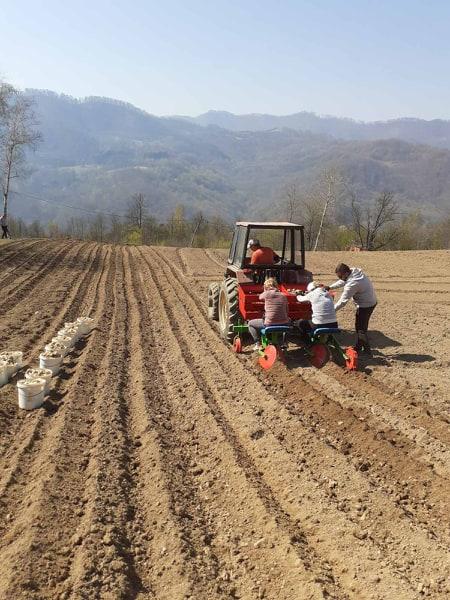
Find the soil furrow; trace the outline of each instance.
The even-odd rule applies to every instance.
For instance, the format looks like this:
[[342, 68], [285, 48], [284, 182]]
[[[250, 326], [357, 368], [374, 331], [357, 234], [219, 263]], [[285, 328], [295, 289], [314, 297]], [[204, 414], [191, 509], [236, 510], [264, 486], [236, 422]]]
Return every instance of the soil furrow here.
[[[225, 564], [221, 579], [225, 581], [230, 580], [237, 588], [236, 597], [264, 597], [266, 589], [268, 597], [289, 598], [302, 585], [306, 597], [322, 597], [321, 588], [331, 586], [328, 573], [323, 582], [315, 582], [313, 576], [293, 550], [297, 540], [292, 541], [290, 533], [279, 529], [275, 516], [259, 496], [253, 484], [248, 481], [245, 471], [236, 459], [235, 450], [211, 410], [209, 394], [203, 390], [196, 373], [192, 373], [191, 361], [185, 357], [177, 335], [171, 330], [175, 325], [165, 314], [169, 308], [157, 298], [156, 314], [161, 315], [155, 322], [155, 344], [167, 382], [166, 390], [173, 390], [168, 399], [172, 411], [165, 417], [171, 425], [169, 433], [176, 436], [169, 446], [177, 456], [173, 471], [186, 478], [185, 471], [193, 473], [197, 479], [201, 501], [205, 508], [213, 535], [211, 541], [206, 541], [216, 550], [217, 556]], [[183, 509], [183, 502], [187, 501], [185, 487], [189, 482], [180, 481], [172, 493], [180, 507], [177, 511], [181, 518], [183, 527], [192, 527], [190, 515], [195, 515], [197, 501]], [[153, 281], [154, 274], [141, 275], [149, 290], [148, 300], [155, 298], [160, 290]], [[246, 592], [245, 575], [247, 571], [254, 575], [248, 586], [250, 590]], [[188, 530], [185, 534], [190, 541], [195, 533]], [[169, 436], [163, 427], [160, 434], [163, 439]], [[283, 580], [276, 578], [281, 567]], [[174, 425], [181, 418], [181, 424]]]
[[[312, 369], [298, 369], [293, 373], [284, 369], [276, 380], [279, 385], [279, 398], [283, 400], [283, 390], [287, 390], [284, 395], [289, 404], [295, 398], [307, 397], [311, 403], [306, 403], [302, 407], [317, 424], [318, 428], [323, 427], [329, 436], [339, 441], [338, 446], [342, 452], [354, 458], [355, 468], [359, 469], [363, 463], [364, 474], [370, 474], [365, 469], [368, 464], [378, 480], [377, 485], [383, 480], [386, 490], [400, 498], [405, 494], [403, 481], [408, 480], [408, 494], [410, 501], [417, 511], [418, 524], [436, 523], [443, 519], [448, 523], [447, 483], [436, 476], [432, 464], [418, 463], [415, 458], [418, 448], [398, 431], [389, 427], [379, 427], [369, 408], [354, 408], [342, 405], [338, 396], [329, 396], [320, 388], [303, 379]], [[192, 299], [201, 313], [206, 313], [206, 305], [196, 296], [192, 294]], [[411, 508], [406, 502], [405, 511], [407, 516], [413, 515]], [[181, 279], [180, 283], [188, 295], [191, 291]], [[435, 536], [438, 529], [434, 526], [430, 528], [430, 535]], [[155, 250], [163, 261], [171, 268], [165, 257]], [[205, 317], [205, 327], [212, 325]], [[283, 385], [283, 380], [288, 380], [290, 385]], [[290, 353], [295, 364], [295, 353]], [[367, 457], [368, 450], [373, 458]], [[260, 373], [259, 366], [255, 370]]]
[[445, 444], [450, 445], [450, 430], [449, 425], [450, 421], [448, 411], [443, 411], [442, 398], [438, 406], [436, 404], [431, 408], [429, 401], [406, 387], [399, 391], [398, 386], [392, 387], [385, 381], [380, 381], [363, 373], [353, 373], [351, 377], [347, 377], [346, 373], [332, 365], [332, 376], [352, 391], [370, 396], [371, 402], [375, 400], [380, 405], [393, 409], [405, 418], [411, 421], [414, 426], [424, 428], [438, 440]]
[[55, 325], [53, 321], [55, 312], [59, 313], [62, 307], [66, 306], [69, 299], [73, 299], [74, 292], [78, 290], [78, 281], [75, 287], [72, 283], [74, 269], [79, 265], [84, 266], [79, 282], [86, 278], [87, 270], [91, 269], [94, 258], [99, 252], [99, 248], [94, 244], [83, 243], [74, 246], [63, 258], [56, 269], [49, 274], [50, 282], [46, 277], [34, 291], [31, 296], [26, 296], [2, 319], [5, 326], [4, 342], [13, 345], [18, 344], [25, 353], [32, 351], [33, 346], [40, 338], [42, 332]]
[[[147, 403], [147, 410], [156, 429], [162, 456], [162, 463], [169, 492], [169, 510], [179, 529], [179, 540], [184, 558], [184, 567], [189, 575], [189, 592], [195, 598], [215, 598], [230, 597], [234, 585], [231, 581], [233, 572], [236, 566], [231, 557], [220, 558], [216, 550], [216, 542], [219, 531], [207, 506], [210, 494], [215, 493], [207, 484], [205, 493], [201, 477], [208, 463], [204, 454], [208, 449], [208, 435], [201, 442], [193, 432], [198, 418], [208, 422], [208, 415], [204, 413], [204, 398], [192, 376], [189, 366], [184, 363], [181, 353], [178, 359], [175, 381], [164, 360], [158, 364], [166, 379], [158, 385], [155, 380], [156, 368], [151, 373], [152, 388], [156, 388], [157, 394], [152, 394]], [[151, 293], [145, 295], [144, 307], [149, 307], [151, 301], [159, 306], [146, 320], [151, 326], [145, 333], [150, 335], [150, 360], [156, 360], [160, 351], [161, 321], [166, 321], [164, 339], [170, 332], [170, 321], [165, 315], [167, 309], [159, 298], [155, 297], [158, 292], [150, 269], [144, 280], [143, 274], [137, 284], [143, 288], [150, 287]], [[212, 448], [208, 451], [214, 455], [209, 458], [218, 470], [221, 459], [215, 457]], [[179, 411], [190, 411], [184, 419]], [[176, 394], [171, 392], [176, 384]], [[235, 544], [241, 544], [239, 538]]]
[[212, 250], [206, 249], [205, 248], [204, 252], [207, 257], [214, 263], [219, 266], [221, 270], [225, 269], [225, 261], [222, 261], [215, 257]]
[[129, 343], [127, 333], [128, 309], [124, 293], [123, 253], [120, 248], [117, 252], [117, 264], [111, 290], [113, 307], [108, 340], [103, 360], [99, 369], [93, 403], [93, 431], [92, 448], [87, 467], [88, 481], [84, 491], [85, 514], [79, 525], [75, 535], [84, 541], [75, 552], [68, 589], [74, 597], [88, 597], [89, 593], [102, 596], [114, 592], [120, 597], [135, 598], [139, 593], [152, 596], [150, 586], [138, 575], [135, 564], [137, 555], [142, 551], [133, 544], [129, 535], [128, 524], [133, 525], [136, 511], [130, 499], [130, 491], [133, 486], [134, 443], [128, 427], [128, 408], [125, 396], [129, 375], [127, 365], [130, 359]]
[[179, 268], [184, 276], [188, 275], [187, 265], [181, 252], [181, 248], [176, 248], [175, 251], [175, 255]]
[[[416, 543], [420, 545], [423, 541], [422, 539], [421, 541], [421, 535], [422, 534], [418, 533]], [[440, 553], [438, 551], [437, 554], [435, 557], [439, 564], [439, 560], [442, 559], [442, 554], [438, 554]], [[206, 372], [206, 369], [204, 369], [203, 372]], [[191, 318], [193, 318], [193, 316], [191, 313]], [[176, 286], [173, 283], [174, 287]], [[323, 450], [322, 453], [323, 455]], [[193, 358], [194, 360], [194, 357]], [[426, 547], [426, 544], [425, 545]], [[395, 565], [394, 566], [395, 568]]]
[[[174, 598], [173, 590], [181, 590], [183, 598], [185, 587], [181, 573], [174, 569], [165, 574], [166, 552], [169, 545], [173, 562], [175, 556], [166, 534], [162, 540], [154, 526], [161, 518], [161, 499], [165, 490], [159, 484], [160, 472], [151, 467], [156, 457], [150, 425], [145, 413], [145, 400], [143, 384], [141, 341], [139, 331], [139, 320], [127, 253], [114, 283], [115, 310], [107, 353], [99, 375], [95, 419], [94, 453], [88, 467], [91, 477], [85, 492], [90, 508], [77, 533], [85, 540], [75, 558], [72, 571], [73, 591], [75, 597], [86, 595], [94, 588], [104, 595], [109, 590], [127, 598], [154, 597], [153, 581], [158, 588], [157, 598]], [[171, 587], [163, 593], [169, 582]], [[153, 501], [156, 506], [147, 506]]]
[[[196, 342], [201, 342], [201, 337], [195, 335], [193, 326], [187, 326], [195, 316], [191, 313], [184, 318], [177, 313], [185, 311], [190, 299], [185, 297], [183, 309], [181, 305], [184, 296], [176, 292], [176, 283], [165, 273], [167, 283], [162, 279], [165, 269], [156, 270], [157, 261], [146, 258], [149, 266], [153, 263], [153, 276], [158, 283], [158, 288], [165, 301], [165, 308], [174, 327], [182, 354], [193, 371], [195, 378], [202, 390], [206, 401], [216, 421], [221, 428], [225, 438], [232, 447], [239, 465], [243, 470], [247, 479], [256, 490], [265, 507], [274, 518], [279, 527], [289, 536], [292, 544], [300, 559], [312, 573], [316, 581], [322, 585], [324, 593], [336, 598], [344, 598], [348, 596], [341, 587], [329, 563], [321, 557], [308, 542], [298, 519], [292, 517], [284, 506], [284, 502], [279, 499], [262, 475], [262, 471], [266, 469], [267, 465], [262, 466], [258, 457], [254, 457], [254, 444], [250, 441], [251, 451], [246, 440], [259, 440], [259, 435], [255, 432], [242, 431], [241, 436], [235, 431], [243, 428], [237, 426], [238, 420], [231, 424], [223, 409], [223, 401], [228, 402], [233, 396], [233, 384], [223, 374], [223, 367], [217, 363], [217, 372], [213, 374], [220, 381], [221, 385], [211, 376], [212, 382], [205, 378], [205, 370], [197, 366], [197, 358], [192, 352], [192, 345], [188, 343], [191, 335]], [[211, 363], [208, 371], [213, 372], [213, 367]], [[224, 393], [228, 382], [228, 395]], [[172, 293], [166, 291], [172, 285]], [[244, 412], [241, 406], [240, 415]], [[177, 297], [173, 298], [173, 291]], [[177, 311], [176, 306], [181, 307]], [[280, 486], [280, 490], [286, 486]]]
[[350, 390], [335, 377], [330, 375], [324, 370], [319, 370], [306, 369], [302, 375], [305, 380], [311, 383], [314, 388], [327, 394], [340, 399], [340, 405], [350, 407], [363, 412], [370, 412], [378, 430], [388, 427], [392, 430], [400, 432], [404, 438], [410, 442], [410, 455], [419, 461], [431, 467], [436, 473], [444, 478], [448, 479], [450, 474], [450, 448], [445, 444], [434, 438], [428, 431], [396, 413], [390, 407], [380, 406], [375, 396], [368, 406], [366, 391], [354, 392], [350, 385]]
[[76, 243], [70, 243], [64, 242], [60, 248], [53, 254], [45, 259], [38, 267], [36, 271], [26, 275], [23, 281], [18, 282], [13, 289], [5, 291], [6, 297], [3, 302], [0, 302], [0, 314], [4, 315], [10, 310], [14, 309], [17, 303], [28, 295], [48, 274], [52, 274], [54, 266], [59, 262], [60, 258], [69, 252]]
[[[3, 280], [0, 302], [7, 312], [1, 323], [4, 349], [21, 349], [28, 364], [63, 323], [85, 313], [95, 317], [99, 326], [73, 349], [42, 407], [29, 413], [18, 409], [14, 377], [0, 392], [0, 600], [140, 600], [309, 599], [364, 600], [447, 598], [450, 594], [448, 470], [449, 442], [446, 377], [448, 373], [448, 307], [437, 303], [432, 314], [424, 310], [423, 287], [415, 273], [426, 272], [431, 293], [448, 274], [448, 253], [400, 253], [387, 253], [388, 269], [370, 252], [357, 257], [379, 289], [379, 305], [371, 322], [374, 357], [361, 361], [361, 372], [347, 373], [332, 362], [320, 370], [313, 369], [291, 343], [286, 364], [278, 363], [268, 372], [261, 370], [252, 351], [234, 355], [207, 317], [206, 294], [209, 281], [222, 279], [227, 251], [190, 248], [138, 248], [44, 239], [0, 245]], [[320, 252], [309, 255], [308, 267], [331, 280], [336, 256]], [[353, 310], [346, 310], [340, 319], [344, 346], [352, 342]], [[356, 257], [344, 254], [338, 258], [348, 261]]]
[[[102, 339], [108, 338], [108, 329], [102, 325], [102, 330], [94, 330], [86, 342], [79, 342], [77, 351], [70, 362], [66, 364], [50, 397], [40, 412], [47, 410], [46, 420], [39, 429], [22, 460], [15, 479], [7, 489], [2, 500], [11, 511], [6, 519], [7, 530], [0, 544], [0, 573], [4, 582], [5, 598], [17, 597], [20, 592], [28, 598], [59, 598], [57, 590], [68, 574], [69, 549], [67, 545], [82, 507], [80, 501], [84, 478], [83, 456], [90, 439], [91, 420], [87, 416], [88, 403], [90, 399], [89, 385], [95, 386], [95, 380], [92, 376], [94, 365], [103, 352]], [[106, 272], [99, 293], [97, 308], [93, 316], [97, 319], [103, 318], [107, 326], [106, 288]], [[18, 565], [22, 565], [18, 573], [14, 572]]]
[[20, 256], [24, 251], [27, 251], [34, 246], [42, 243], [42, 240], [32, 240], [28, 241], [22, 240], [15, 240], [6, 244], [0, 244], [0, 265], [12, 263], [16, 256]]
[[[125, 276], [129, 314], [130, 361], [129, 366], [127, 397], [129, 405], [128, 422], [134, 437], [132, 462], [134, 473], [131, 497], [135, 515], [129, 534], [133, 546], [140, 551], [136, 559], [137, 568], [142, 579], [147, 579], [155, 597], [170, 600], [185, 597], [190, 587], [184, 564], [185, 560], [181, 544], [182, 532], [172, 512], [168, 485], [163, 466], [164, 458], [159, 442], [160, 438], [148, 406], [165, 400], [160, 394], [161, 387], [160, 376], [152, 367], [153, 363], [154, 345], [153, 334], [149, 325], [150, 314], [146, 306], [147, 301], [140, 277], [135, 276], [141, 272], [141, 265], [136, 263], [134, 257], [127, 251], [125, 257]], [[164, 523], [163, 527], [155, 527], [154, 523]], [[168, 554], [172, 558], [168, 566], [167, 559]]]
[[[20, 261], [16, 261], [9, 269], [4, 269], [1, 280], [1, 292], [0, 297], [3, 296], [7, 297], [15, 290], [18, 285], [22, 285], [26, 280], [34, 275], [38, 269], [44, 265], [47, 261], [46, 252], [54, 250], [55, 246], [59, 246], [61, 242], [57, 243], [48, 241], [38, 244], [35, 252], [29, 252], [22, 253], [22, 257]], [[12, 289], [8, 289], [9, 283], [12, 283]], [[24, 277], [24, 281], [20, 280]]]
[[[97, 271], [97, 281], [94, 290], [95, 293], [106, 263], [106, 256], [101, 268], [99, 268], [100, 257], [102, 253], [98, 246], [91, 245], [88, 249], [88, 255], [85, 265], [86, 269], [73, 287], [67, 292], [65, 287], [65, 301], [56, 314], [52, 314], [53, 309], [49, 307], [48, 312], [41, 311], [26, 320], [25, 329], [22, 324], [22, 336], [11, 336], [10, 347], [12, 347], [15, 339], [21, 340], [16, 344], [24, 353], [26, 364], [30, 365], [30, 359], [37, 358], [38, 353], [51, 338], [70, 315], [74, 317], [79, 316], [76, 311], [84, 300], [92, 279]], [[0, 413], [3, 430], [3, 435], [1, 441], [1, 448], [9, 448], [4, 454], [5, 458], [16, 450], [17, 443], [23, 439], [18, 434], [19, 429], [24, 423], [25, 415], [17, 409], [17, 392], [13, 384], [21, 376], [22, 370], [13, 379], [10, 385], [4, 387], [0, 392], [2, 403]], [[44, 286], [37, 294], [38, 299], [48, 297], [48, 290]], [[73, 260], [77, 260], [81, 251], [85, 250], [88, 246], [80, 245], [79, 250], [75, 252]], [[59, 278], [57, 274], [52, 280], [52, 285], [57, 285]], [[63, 267], [61, 271], [64, 277], [63, 281], [67, 280], [67, 273]], [[51, 322], [53, 331], [49, 332], [48, 327]], [[91, 306], [96, 301], [91, 297]], [[26, 343], [27, 334], [31, 336]], [[30, 432], [30, 441], [34, 434]], [[15, 456], [20, 460], [20, 453]]]
[[[35, 439], [39, 439], [41, 436], [39, 429], [46, 420], [48, 416], [55, 412], [55, 407], [51, 402], [46, 404], [44, 411], [37, 411], [33, 413], [26, 413], [17, 410], [16, 390], [10, 386], [6, 386], [3, 391], [8, 391], [12, 396], [10, 404], [12, 408], [12, 413], [15, 423], [9, 423], [7, 431], [13, 436], [14, 441], [2, 456], [2, 464], [6, 479], [2, 477], [1, 488], [4, 489], [8, 486], [8, 482], [15, 479], [15, 468], [20, 472], [22, 469], [21, 462], [22, 454], [34, 443]], [[74, 366], [74, 359], [79, 353], [76, 348], [66, 360], [64, 369], [70, 372]], [[55, 381], [56, 388], [63, 386], [63, 381], [68, 378], [66, 373], [62, 373]], [[89, 268], [84, 276], [79, 280], [79, 284], [75, 286], [74, 291], [78, 290], [80, 285], [92, 274]], [[56, 389], [55, 397], [63, 396], [63, 392], [58, 389]], [[63, 312], [68, 307], [62, 307]], [[22, 426], [23, 431], [19, 430]]]

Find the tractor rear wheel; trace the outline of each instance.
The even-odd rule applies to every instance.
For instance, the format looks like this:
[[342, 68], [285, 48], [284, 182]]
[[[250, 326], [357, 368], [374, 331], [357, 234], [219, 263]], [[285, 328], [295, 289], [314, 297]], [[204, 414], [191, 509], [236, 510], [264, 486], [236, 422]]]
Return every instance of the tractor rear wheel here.
[[219, 306], [220, 284], [215, 282], [209, 285], [208, 290], [208, 318], [217, 321], [219, 318]]
[[236, 334], [234, 331], [233, 326], [238, 324], [239, 317], [238, 288], [237, 280], [229, 277], [227, 277], [220, 286], [218, 313], [219, 311], [219, 325], [221, 336], [230, 343], [232, 343]]

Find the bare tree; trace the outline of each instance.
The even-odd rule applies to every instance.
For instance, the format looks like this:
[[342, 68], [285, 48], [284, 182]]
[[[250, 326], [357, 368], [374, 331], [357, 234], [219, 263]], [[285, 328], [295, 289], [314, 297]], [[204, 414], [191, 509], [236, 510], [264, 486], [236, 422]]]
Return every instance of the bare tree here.
[[398, 204], [394, 197], [393, 193], [385, 191], [378, 196], [373, 203], [369, 203], [363, 207], [354, 194], [353, 194], [351, 203], [353, 219], [353, 227], [360, 243], [362, 248], [368, 250], [377, 250], [389, 244], [396, 237], [396, 230], [392, 228], [390, 231], [386, 232], [386, 225], [394, 222], [400, 213], [398, 209]]
[[71, 217], [66, 225], [65, 233], [70, 237], [78, 239], [85, 239], [85, 233], [88, 223], [85, 218], [81, 217]]
[[322, 214], [321, 208], [318, 204], [315, 197], [310, 198], [306, 197], [301, 200], [300, 206], [302, 215], [301, 220], [304, 226], [305, 241], [307, 250], [312, 250], [316, 241]]
[[7, 82], [0, 81], [0, 126], [2, 125], [2, 121], [5, 119], [7, 107], [10, 100], [12, 96], [15, 92], [14, 88], [9, 84], [5, 83]]
[[194, 222], [195, 222], [190, 242], [190, 247], [193, 247], [195, 239], [195, 237], [198, 232], [204, 218], [200, 212], [196, 217]]
[[292, 183], [285, 188], [284, 199], [285, 203], [286, 215], [286, 220], [293, 223], [298, 211], [300, 199], [296, 184]]
[[132, 197], [128, 204], [128, 218], [130, 225], [137, 228], [142, 229], [144, 219], [146, 215], [146, 211], [145, 198], [144, 194], [140, 193], [135, 193]]
[[110, 238], [113, 243], [120, 243], [124, 235], [124, 225], [119, 217], [113, 214], [110, 218]]
[[317, 200], [321, 207], [321, 215], [316, 238], [313, 250], [316, 252], [319, 242], [324, 226], [327, 215], [332, 205], [336, 204], [339, 194], [339, 189], [343, 182], [341, 174], [334, 168], [329, 169], [325, 169], [322, 174], [316, 192]]
[[40, 133], [35, 130], [36, 124], [33, 108], [33, 101], [7, 84], [1, 84], [0, 121], [0, 170], [3, 198], [3, 212], [7, 215], [11, 180], [23, 174], [22, 168], [25, 160], [25, 149], [34, 148], [41, 137]]
[[90, 224], [89, 233], [89, 238], [95, 241], [102, 242], [104, 241], [106, 230], [106, 219], [103, 213], [99, 213], [95, 218]]

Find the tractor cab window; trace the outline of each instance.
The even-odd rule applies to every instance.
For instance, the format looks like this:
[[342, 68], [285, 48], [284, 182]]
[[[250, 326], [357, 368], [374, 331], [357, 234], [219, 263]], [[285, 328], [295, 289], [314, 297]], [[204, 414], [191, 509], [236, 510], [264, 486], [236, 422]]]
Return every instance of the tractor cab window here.
[[[261, 247], [270, 247], [281, 259], [281, 263], [291, 262], [292, 258], [291, 248], [292, 233], [292, 229], [278, 229], [250, 228], [248, 240], [255, 239], [259, 240]], [[247, 249], [246, 262], [249, 262], [252, 253], [250, 249]]]
[[228, 264], [232, 264], [234, 261], [236, 246], [239, 228], [234, 233], [232, 241], [230, 248], [228, 259]]
[[297, 230], [299, 229], [293, 231], [294, 237], [294, 241], [295, 261], [296, 265], [298, 265], [304, 268], [305, 267], [304, 262], [304, 249], [303, 230]]
[[245, 256], [246, 248], [246, 235], [247, 231], [245, 227], [237, 227], [233, 237], [233, 239], [228, 260], [229, 264], [241, 265], [242, 257]]

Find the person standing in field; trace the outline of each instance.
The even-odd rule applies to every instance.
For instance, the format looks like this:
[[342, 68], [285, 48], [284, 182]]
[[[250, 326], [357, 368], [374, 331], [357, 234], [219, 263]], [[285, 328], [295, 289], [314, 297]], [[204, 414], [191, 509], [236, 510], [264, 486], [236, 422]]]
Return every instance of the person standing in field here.
[[343, 291], [339, 300], [335, 305], [335, 310], [337, 311], [344, 307], [351, 298], [356, 305], [355, 328], [357, 335], [357, 341], [354, 347], [356, 351], [364, 354], [371, 355], [371, 349], [368, 337], [368, 327], [371, 316], [377, 304], [377, 298], [371, 281], [367, 275], [360, 269], [355, 267], [351, 268], [344, 263], [340, 263], [336, 268], [335, 272], [339, 279], [334, 283], [324, 289], [331, 290], [343, 287]]
[[285, 295], [279, 291], [277, 281], [273, 278], [267, 278], [264, 283], [264, 291], [259, 295], [259, 299], [265, 301], [264, 317], [261, 319], [253, 319], [248, 322], [249, 331], [255, 343], [255, 350], [260, 350], [260, 343], [261, 329], [267, 326], [278, 325], [289, 325], [290, 321], [288, 313], [288, 301]]
[[7, 217], [6, 213], [2, 213], [4, 214], [0, 217], [0, 224], [2, 228], [2, 239], [6, 239], [11, 237], [8, 228]]

